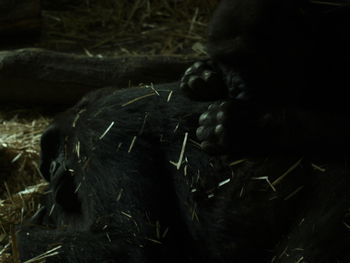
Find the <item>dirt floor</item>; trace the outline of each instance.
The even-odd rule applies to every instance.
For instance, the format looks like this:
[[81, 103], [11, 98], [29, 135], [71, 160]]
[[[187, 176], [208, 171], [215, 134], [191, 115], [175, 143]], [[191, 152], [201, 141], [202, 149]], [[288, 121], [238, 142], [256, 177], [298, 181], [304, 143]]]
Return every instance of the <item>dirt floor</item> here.
[[[77, 53], [100, 57], [127, 55], [180, 55], [188, 57], [197, 57], [205, 55], [204, 45], [208, 20], [218, 0], [159, 0], [155, 1], [147, 0], [118, 1], [112, 0], [57, 0], [53, 1], [42, 1], [42, 28], [40, 36], [10, 44], [7, 48], [28, 47], [39, 47], [57, 51]], [[39, 198], [45, 191], [45, 182], [41, 179], [38, 167], [39, 153], [39, 141], [42, 132], [51, 120], [52, 115], [46, 115], [42, 109], [22, 109], [21, 105], [11, 106], [1, 105], [0, 112], [0, 262], [19, 262], [17, 251], [11, 244], [15, 244], [15, 225], [29, 217], [40, 208]], [[29, 262], [44, 262], [40, 257]]]

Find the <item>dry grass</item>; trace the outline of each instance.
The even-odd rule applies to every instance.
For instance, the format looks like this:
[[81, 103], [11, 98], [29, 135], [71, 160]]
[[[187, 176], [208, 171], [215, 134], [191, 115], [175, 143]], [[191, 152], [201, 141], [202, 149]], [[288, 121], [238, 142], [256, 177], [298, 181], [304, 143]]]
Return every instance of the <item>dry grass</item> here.
[[208, 20], [219, 0], [137, 0], [130, 1], [96, 0], [87, 0], [65, 11], [47, 11], [43, 12], [44, 24], [44, 34], [39, 46], [56, 50], [84, 52], [89, 55], [95, 54], [124, 55], [153, 54], [181, 54], [192, 55], [201, 54], [201, 48], [205, 40]]
[[11, 255], [11, 251], [10, 240], [14, 240], [15, 224], [21, 223], [24, 219], [29, 217], [35, 213], [40, 205], [39, 199], [45, 188], [45, 184], [41, 179], [38, 173], [39, 143], [40, 136], [44, 128], [48, 125], [49, 119], [39, 116], [35, 118], [20, 118], [15, 111], [11, 113], [0, 114], [0, 262], [15, 262]]
[[[0, 174], [1, 182], [6, 181], [12, 194], [24, 189], [27, 186], [36, 181], [38, 173], [37, 163], [39, 155], [39, 141], [42, 132], [49, 122], [47, 118], [38, 116], [37, 118], [24, 118], [20, 117], [14, 112], [12, 113], [7, 113], [6, 115], [14, 115], [10, 118], [6, 117], [0, 114], [0, 153], [1, 157], [0, 162]], [[4, 198], [4, 185], [0, 183], [0, 198]], [[21, 180], [17, 182], [18, 176], [20, 174]]]

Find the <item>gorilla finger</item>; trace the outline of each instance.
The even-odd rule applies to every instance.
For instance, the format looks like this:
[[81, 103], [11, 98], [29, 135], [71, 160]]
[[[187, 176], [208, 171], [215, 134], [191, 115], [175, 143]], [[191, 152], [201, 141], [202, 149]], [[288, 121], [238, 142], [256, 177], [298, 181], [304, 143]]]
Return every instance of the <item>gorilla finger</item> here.
[[202, 113], [199, 118], [199, 125], [202, 126], [207, 126], [211, 125], [211, 126], [215, 125], [216, 121], [216, 117], [215, 113], [208, 111], [203, 113]]
[[214, 127], [209, 127], [201, 126], [197, 128], [196, 132], [197, 138], [201, 141], [207, 140], [212, 137], [213, 137], [214, 133]]
[[192, 90], [196, 90], [200, 91], [201, 89], [205, 84], [204, 80], [202, 79], [198, 76], [191, 76], [188, 81], [188, 85]]
[[216, 118], [216, 122], [220, 124], [224, 123], [228, 118], [227, 115], [224, 111], [219, 111], [218, 113], [217, 111]]
[[195, 69], [196, 70], [197, 70], [205, 66], [205, 63], [202, 61], [198, 61], [194, 63], [191, 68]]
[[248, 93], [244, 91], [243, 91], [239, 93], [236, 97], [237, 100], [246, 101], [248, 101], [250, 97]]
[[222, 101], [221, 103], [220, 101], [219, 107], [223, 110], [225, 110], [229, 108], [231, 104], [229, 101]]
[[189, 87], [186, 82], [181, 82], [180, 85], [180, 89], [184, 91], [190, 90], [189, 89]]
[[184, 76], [188, 76], [194, 74], [199, 71], [199, 69], [205, 66], [204, 62], [200, 61], [197, 61], [184, 72]]
[[208, 110], [211, 111], [217, 110], [219, 108], [219, 104], [217, 103], [212, 103], [214, 104], [210, 104], [208, 107]]
[[180, 82], [180, 88], [182, 83], [183, 85], [186, 81], [187, 83], [188, 76], [185, 74], [181, 77]]
[[202, 79], [206, 82], [210, 83], [214, 83], [216, 79], [215, 80], [216, 74], [212, 71], [208, 70], [204, 70], [202, 74], [201, 75]]
[[184, 79], [186, 75], [187, 76], [193, 73], [194, 69], [192, 65], [191, 67], [187, 68], [187, 69], [184, 73], [184, 77], [183, 77]]
[[225, 130], [223, 125], [221, 124], [218, 125], [217, 124], [214, 130], [215, 135], [220, 138], [223, 137], [224, 133]]

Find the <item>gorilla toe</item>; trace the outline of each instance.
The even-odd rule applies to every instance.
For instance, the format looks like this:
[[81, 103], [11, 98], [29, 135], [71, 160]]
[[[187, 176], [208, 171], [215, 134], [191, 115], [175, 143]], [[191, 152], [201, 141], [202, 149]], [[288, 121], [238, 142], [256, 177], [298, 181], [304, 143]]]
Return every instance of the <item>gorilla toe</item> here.
[[219, 70], [216, 70], [214, 64], [209, 60], [205, 61], [198, 61], [188, 68], [184, 74], [181, 80], [180, 86], [183, 92], [190, 98], [194, 100], [203, 101], [222, 99], [227, 97], [227, 91], [222, 75]]

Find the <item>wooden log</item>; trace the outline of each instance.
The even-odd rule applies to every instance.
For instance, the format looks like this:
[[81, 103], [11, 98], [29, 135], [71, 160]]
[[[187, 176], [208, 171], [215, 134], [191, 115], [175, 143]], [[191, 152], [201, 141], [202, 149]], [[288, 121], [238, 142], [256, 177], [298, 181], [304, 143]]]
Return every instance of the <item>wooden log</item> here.
[[40, 8], [40, 0], [2, 0], [0, 3], [0, 35], [2, 36], [6, 35], [11, 36], [17, 36], [23, 34], [30, 34], [40, 32], [41, 21]]
[[118, 88], [123, 88], [141, 83], [161, 83], [179, 80], [182, 74], [192, 61], [178, 57], [150, 56], [133, 56], [127, 57], [105, 58], [90, 57], [61, 53], [39, 49], [23, 49], [12, 51], [4, 51], [0, 52], [0, 104], [11, 103], [43, 105], [65, 105], [74, 103], [83, 95], [88, 92], [95, 89], [108, 86], [114, 86]]

